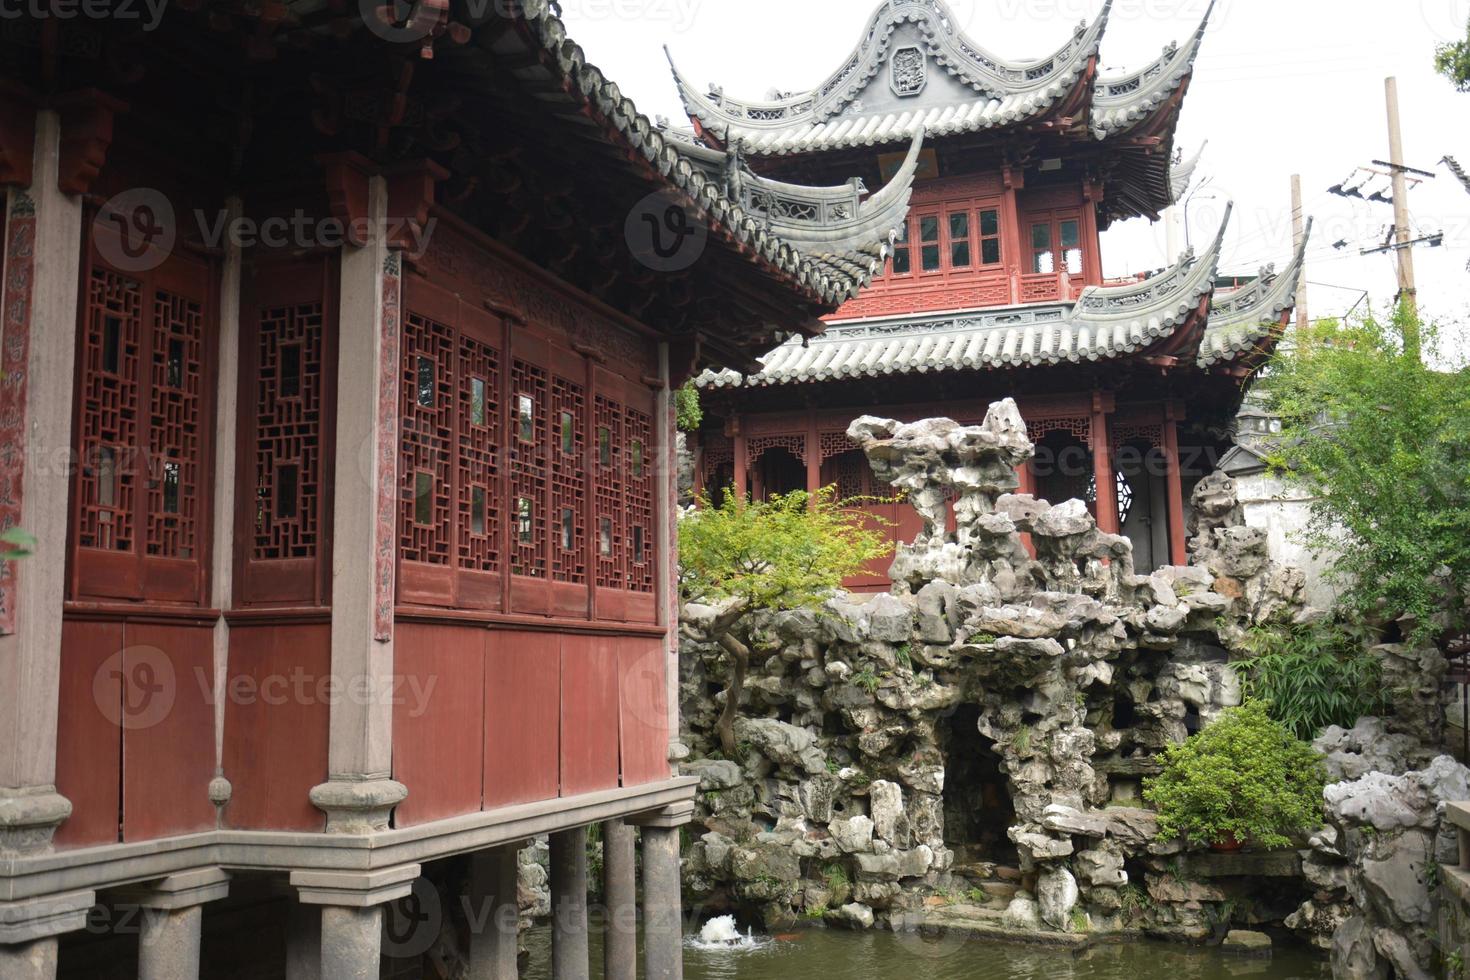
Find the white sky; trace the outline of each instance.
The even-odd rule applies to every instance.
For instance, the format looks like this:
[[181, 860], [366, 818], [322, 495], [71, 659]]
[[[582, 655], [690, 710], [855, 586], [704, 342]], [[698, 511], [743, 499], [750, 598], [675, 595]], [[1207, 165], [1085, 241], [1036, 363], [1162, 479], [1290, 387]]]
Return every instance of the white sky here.
[[[1470, 0], [1218, 0], [1176, 134], [1187, 155], [1209, 139], [1196, 182], [1209, 178], [1188, 209], [1194, 243], [1214, 233], [1225, 198], [1236, 204], [1222, 271], [1251, 272], [1268, 260], [1283, 264], [1290, 255], [1289, 176], [1301, 173], [1306, 212], [1317, 219], [1307, 270], [1311, 315], [1342, 314], [1366, 291], [1381, 309], [1397, 289], [1391, 255], [1358, 257], [1358, 247], [1380, 244], [1393, 219], [1391, 207], [1328, 195], [1327, 188], [1374, 159], [1388, 159], [1383, 78], [1398, 76], [1407, 163], [1439, 174], [1409, 194], [1415, 229], [1445, 232], [1445, 247], [1415, 249], [1419, 293], [1426, 312], [1470, 331], [1470, 194], [1437, 162], [1448, 153], [1470, 168], [1470, 94], [1459, 94], [1431, 68], [1435, 44], [1464, 34]], [[561, 0], [570, 35], [646, 114], [686, 123], [662, 50], [665, 42], [696, 85], [719, 82], [732, 97], [763, 98], [770, 89], [805, 90], [820, 84], [854, 46], [878, 0]], [[950, 0], [957, 18], [974, 41], [1005, 58], [1037, 57], [1058, 48], [1078, 21], [1094, 18], [1103, 0]], [[1171, 40], [1183, 41], [1197, 25], [1209, 0], [1116, 0], [1102, 48], [1104, 72], [1142, 68]], [[1113, 277], [1166, 265], [1165, 226], [1136, 219], [1116, 225], [1103, 235], [1104, 272]]]

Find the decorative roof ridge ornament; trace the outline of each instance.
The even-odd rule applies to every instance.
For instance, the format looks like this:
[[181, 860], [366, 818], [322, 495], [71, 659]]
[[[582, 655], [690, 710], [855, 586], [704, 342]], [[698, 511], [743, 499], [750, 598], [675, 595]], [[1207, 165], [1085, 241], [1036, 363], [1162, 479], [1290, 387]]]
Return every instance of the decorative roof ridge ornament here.
[[1196, 170], [1209, 141], [1205, 139], [1194, 153], [1186, 162], [1182, 157], [1182, 148], [1176, 152], [1176, 158], [1169, 168], [1169, 195], [1171, 204], [1178, 204], [1184, 197], [1193, 181]]
[[1140, 309], [1159, 307], [1160, 314], [1171, 326], [1176, 325], [1205, 295], [1212, 294], [1225, 236], [1233, 211], [1233, 202], [1228, 202], [1220, 226], [1211, 244], [1197, 257], [1193, 249], [1187, 249], [1175, 264], [1161, 274], [1139, 282], [1113, 286], [1090, 285], [1084, 288], [1078, 299], [1076, 308], [1079, 318], [1136, 317]]
[[[1098, 52], [1114, 0], [1105, 0], [1099, 16], [1089, 25], [1084, 21], [1057, 50], [1039, 59], [1012, 61], [993, 55], [958, 29], [954, 16], [944, 0], [885, 0], [868, 20], [868, 26], [847, 59], [817, 87], [778, 99], [739, 100], [728, 97], [720, 86], [712, 84], [702, 93], [679, 69], [667, 45], [664, 49], [683, 103], [690, 116], [706, 126], [722, 123], [747, 130], [766, 133], [817, 126], [843, 113], [884, 68], [895, 53], [892, 37], [900, 26], [911, 22], [919, 28], [924, 55], [986, 100], [1027, 97], [1024, 107], [1001, 123], [1019, 122], [1046, 108], [1072, 88], [1086, 72], [1089, 60]], [[899, 95], [920, 95], [923, 86]], [[904, 43], [896, 50], [906, 50], [916, 45]]]
[[1270, 280], [1260, 279], [1235, 289], [1219, 291], [1212, 297], [1210, 317], [1197, 359], [1200, 366], [1207, 367], [1223, 361], [1234, 360], [1257, 349], [1261, 343], [1282, 330], [1282, 318], [1294, 307], [1314, 221], [1308, 216], [1301, 242], [1297, 245], [1290, 263]]
[[1100, 140], [1129, 129], [1152, 113], [1190, 77], [1216, 2], [1212, 0], [1200, 23], [1185, 45], [1170, 42], [1159, 58], [1138, 71], [1097, 81], [1094, 88], [1092, 122], [1093, 137]]

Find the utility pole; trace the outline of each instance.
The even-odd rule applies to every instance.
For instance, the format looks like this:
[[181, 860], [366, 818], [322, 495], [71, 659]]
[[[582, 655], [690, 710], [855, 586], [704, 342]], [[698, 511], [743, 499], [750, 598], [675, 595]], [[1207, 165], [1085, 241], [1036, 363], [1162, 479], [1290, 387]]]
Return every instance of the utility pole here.
[[1417, 322], [1417, 298], [1408, 210], [1408, 198], [1396, 77], [1388, 77], [1385, 82], [1390, 150], [1390, 163], [1395, 223], [1394, 235], [1398, 274], [1399, 303], [1409, 315], [1405, 336], [1405, 353], [1419, 358], [1420, 340]]
[[[1294, 252], [1301, 249], [1304, 233], [1304, 220], [1301, 178], [1298, 174], [1291, 176], [1292, 223]], [[1304, 261], [1299, 271], [1296, 298], [1296, 313], [1298, 330], [1305, 330], [1310, 322], [1307, 303], [1307, 277]]]

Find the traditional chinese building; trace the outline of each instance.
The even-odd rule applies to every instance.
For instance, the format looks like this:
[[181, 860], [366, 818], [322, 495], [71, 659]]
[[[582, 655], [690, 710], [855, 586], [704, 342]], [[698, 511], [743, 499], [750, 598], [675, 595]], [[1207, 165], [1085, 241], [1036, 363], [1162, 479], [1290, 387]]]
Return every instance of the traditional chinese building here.
[[[938, 414], [977, 423], [993, 399], [1015, 396], [1041, 451], [1021, 478], [1023, 489], [1051, 500], [1086, 497], [1103, 529], [1131, 537], [1140, 570], [1185, 561], [1185, 504], [1191, 487], [1224, 448], [1243, 387], [1269, 353], [1293, 306], [1301, 252], [1278, 274], [1268, 268], [1236, 289], [1216, 286], [1225, 229], [1157, 275], [1114, 284], [1103, 280], [1098, 234], [1116, 221], [1157, 217], [1183, 195], [1199, 159], [1176, 152], [1174, 133], [1207, 23], [1139, 71], [1102, 78], [1097, 70], [1112, 2], [1047, 55], [1030, 60], [1001, 59], [961, 32], [943, 0], [884, 0], [868, 21], [850, 55], [816, 87], [756, 101], [697, 86], [675, 67], [675, 81], [694, 127], [685, 138], [736, 154], [767, 178], [822, 184], [852, 173], [877, 189], [901, 168], [912, 139], [923, 137], [910, 211], [885, 270], [861, 295], [830, 316], [820, 338], [794, 337], [762, 359], [759, 370], [710, 372], [699, 377], [707, 418], [698, 440], [701, 482], [759, 494], [835, 483], [845, 498], [875, 493], [863, 459], [843, 434], [853, 417], [868, 412], [910, 420]], [[829, 218], [811, 202], [775, 193], [763, 199], [764, 213], [819, 229]], [[898, 540], [912, 536], [907, 506], [867, 504], [894, 521]], [[886, 588], [883, 567], [852, 584], [854, 588]]]
[[[477, 979], [516, 976], [516, 849], [531, 836], [550, 834], [556, 976], [587, 977], [587, 828], [601, 825], [609, 912], [606, 977], [634, 977], [635, 827], [647, 977], [680, 977], [679, 835], [697, 784], [670, 769], [677, 720], [671, 388], [704, 368], [752, 368], [754, 356], [789, 336], [810, 336], [879, 269], [909, 200], [903, 175], [869, 198], [844, 178], [816, 188], [766, 182], [714, 153], [671, 142], [586, 58], [542, 0], [473, 13], [457, 4], [419, 3], [405, 22], [365, 4], [190, 4], [145, 27], [126, 16], [6, 21], [0, 31], [0, 183], [4, 212], [0, 416], [0, 528], [22, 527], [38, 539], [33, 556], [0, 564], [0, 977], [181, 978], [415, 976], [449, 946]], [[751, 209], [771, 192], [820, 200], [835, 235]], [[431, 893], [444, 915], [406, 919], [432, 942], [383, 947], [385, 908], [428, 909]]]

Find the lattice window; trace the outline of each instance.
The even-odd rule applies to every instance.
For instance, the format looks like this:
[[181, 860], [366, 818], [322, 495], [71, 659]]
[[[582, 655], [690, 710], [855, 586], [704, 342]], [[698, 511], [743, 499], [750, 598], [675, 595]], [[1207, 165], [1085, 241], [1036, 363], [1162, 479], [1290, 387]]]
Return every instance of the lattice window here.
[[651, 593], [654, 589], [655, 566], [653, 541], [654, 491], [652, 448], [652, 419], [646, 414], [633, 410], [626, 412], [624, 435], [626, 483], [625, 507], [628, 539], [625, 547], [626, 587], [633, 592]]
[[594, 424], [592, 454], [594, 471], [596, 526], [592, 529], [594, 549], [596, 553], [596, 585], [606, 588], [624, 588], [626, 522], [623, 453], [623, 409], [619, 404], [602, 395], [597, 395], [594, 401]]
[[499, 491], [500, 463], [500, 362], [497, 350], [471, 338], [461, 337], [459, 341], [456, 380], [458, 395], [457, 449], [458, 517], [456, 528], [456, 555], [459, 568], [487, 572], [500, 571], [499, 540], [502, 517], [502, 499]]
[[585, 391], [582, 385], [554, 376], [551, 389], [552, 461], [552, 579], [560, 582], [583, 583], [587, 582], [585, 508], [587, 472], [584, 464], [586, 443], [585, 422]]
[[831, 477], [825, 481], [836, 485], [837, 491], [837, 500], [844, 501], [869, 495], [872, 491], [871, 469], [864, 452], [859, 449], [850, 449], [835, 456], [829, 464]]
[[198, 556], [200, 496], [200, 425], [203, 409], [202, 305], [198, 302], [161, 291], [155, 296], [150, 411], [147, 553], [155, 556], [192, 559]]
[[519, 359], [512, 363], [509, 414], [510, 430], [505, 440], [509, 453], [510, 479], [511, 560], [513, 574], [542, 579], [547, 576], [548, 516], [545, 512], [549, 454], [547, 417], [549, 398], [547, 372]]
[[318, 553], [323, 381], [323, 308], [320, 302], [267, 309], [262, 313], [258, 328], [254, 458], [255, 514], [251, 556], [258, 561], [314, 557]]
[[1027, 422], [1028, 437], [1034, 442], [1041, 440], [1048, 433], [1059, 431], [1070, 433], [1085, 444], [1089, 442], [1091, 434], [1091, 418], [1086, 416], [1063, 417], [1034, 419]]
[[796, 459], [805, 462], [806, 456], [806, 435], [772, 435], [751, 438], [747, 445], [749, 465], [754, 466], [767, 450], [773, 448], [782, 448], [791, 453]]
[[819, 435], [821, 460], [824, 462], [831, 458], [848, 452], [855, 448], [853, 441], [843, 432], [824, 432]]
[[456, 351], [453, 330], [445, 325], [410, 312], [404, 319], [400, 421], [401, 439], [401, 498], [400, 547], [403, 560], [444, 566], [450, 564], [452, 462], [456, 453], [453, 423], [455, 396], [453, 381]]
[[1158, 423], [1114, 425], [1110, 427], [1110, 440], [1114, 453], [1129, 442], [1138, 441], [1146, 442], [1150, 447], [1157, 448], [1162, 445], [1162, 425]]
[[733, 463], [734, 458], [733, 443], [728, 437], [718, 433], [710, 433], [702, 436], [704, 443], [702, 455], [707, 472], [712, 472], [722, 464]]
[[80, 547], [126, 552], [134, 550], [134, 507], [139, 465], [138, 452], [140, 385], [140, 359], [142, 355], [142, 288], [137, 282], [100, 268], [92, 273], [89, 289], [79, 409], [82, 458], [79, 479], [79, 524], [77, 538]]

